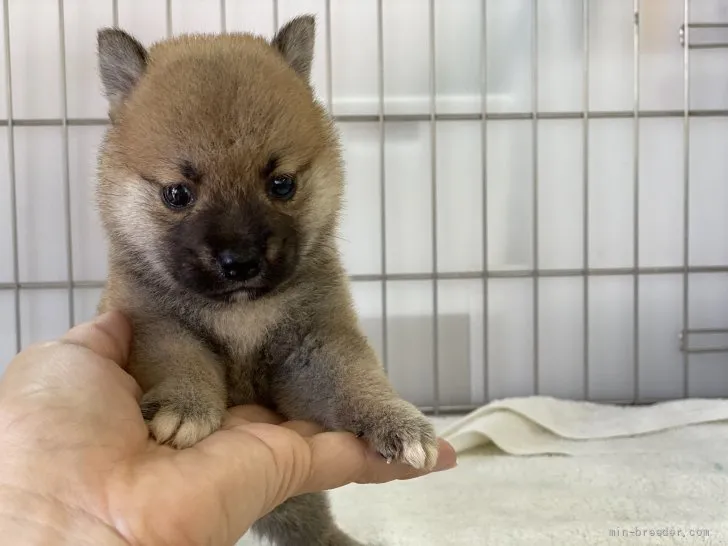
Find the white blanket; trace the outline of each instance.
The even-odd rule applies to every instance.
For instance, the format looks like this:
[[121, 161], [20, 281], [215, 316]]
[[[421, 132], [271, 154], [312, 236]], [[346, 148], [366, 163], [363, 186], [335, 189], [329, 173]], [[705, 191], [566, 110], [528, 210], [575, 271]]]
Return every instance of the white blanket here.
[[[640, 436], [696, 424], [728, 421], [728, 399], [686, 399], [645, 406], [621, 406], [562, 400], [544, 396], [535, 396], [495, 401], [458, 420], [440, 434], [460, 452], [492, 442], [505, 452], [515, 455], [556, 454], [572, 455], [592, 453], [621, 452], [640, 449], [643, 444]], [[674, 434], [656, 438], [663, 449], [670, 449], [664, 443], [674, 439]]]
[[[646, 407], [619, 407], [535, 397], [497, 401], [463, 418], [434, 419], [441, 436], [447, 437], [460, 451], [458, 469], [416, 480], [375, 486], [350, 486], [332, 492], [334, 511], [341, 526], [362, 541], [381, 546], [490, 546], [691, 545], [728, 545], [728, 400], [687, 400]], [[247, 536], [240, 545], [258, 544]]]

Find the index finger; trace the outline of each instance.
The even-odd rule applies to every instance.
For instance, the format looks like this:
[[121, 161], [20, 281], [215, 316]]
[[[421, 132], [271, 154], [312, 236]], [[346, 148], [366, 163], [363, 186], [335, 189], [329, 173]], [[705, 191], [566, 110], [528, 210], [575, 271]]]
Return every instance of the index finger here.
[[[365, 442], [348, 433], [338, 432], [327, 432], [316, 435], [309, 439], [312, 455], [311, 472], [302, 489], [302, 493], [338, 488], [350, 483], [371, 484], [410, 479], [427, 475], [429, 471], [417, 470], [407, 465], [394, 463], [388, 464], [385, 459], [368, 448]], [[447, 441], [439, 440], [438, 462], [431, 472], [435, 472], [453, 468], [456, 464], [456, 454], [454, 449]]]

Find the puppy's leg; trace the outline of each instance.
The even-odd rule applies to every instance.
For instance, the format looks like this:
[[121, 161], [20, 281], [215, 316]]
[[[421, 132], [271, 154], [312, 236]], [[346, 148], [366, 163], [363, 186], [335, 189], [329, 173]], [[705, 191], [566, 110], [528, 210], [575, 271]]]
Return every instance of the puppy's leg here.
[[295, 341], [285, 346], [286, 355], [272, 351], [271, 370], [273, 395], [280, 411], [289, 418], [311, 420], [329, 429], [347, 430], [363, 437], [386, 459], [407, 464], [418, 469], [431, 469], [437, 461], [437, 439], [432, 424], [416, 407], [400, 398], [393, 390], [373, 350], [352, 323], [346, 324], [340, 313], [337, 324], [316, 325], [305, 334], [288, 332], [288, 338]]
[[335, 523], [331, 513], [328, 498], [325, 493], [315, 493], [302, 495], [288, 500], [257, 522], [252, 529], [254, 533], [270, 541], [276, 546], [361, 546], [361, 543], [356, 541], [338, 528]]
[[130, 367], [130, 372], [140, 385], [144, 392], [141, 402], [141, 411], [158, 443], [166, 443], [178, 448], [190, 447], [219, 428], [226, 406], [227, 399], [223, 367], [214, 354], [182, 328], [170, 322], [138, 325], [136, 329]]

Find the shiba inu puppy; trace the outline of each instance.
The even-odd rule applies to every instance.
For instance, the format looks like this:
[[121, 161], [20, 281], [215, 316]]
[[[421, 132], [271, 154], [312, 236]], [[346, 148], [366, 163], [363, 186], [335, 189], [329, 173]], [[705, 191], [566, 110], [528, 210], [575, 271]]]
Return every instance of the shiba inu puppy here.
[[[135, 337], [130, 371], [145, 391], [140, 408], [156, 440], [181, 449], [192, 445], [218, 429], [228, 406], [249, 403], [263, 404], [291, 419], [313, 420], [328, 429], [350, 431], [361, 436], [385, 458], [430, 470], [437, 460], [437, 442], [431, 423], [413, 406], [399, 398], [390, 385], [375, 354], [359, 328], [346, 277], [335, 243], [343, 189], [343, 169], [337, 133], [330, 117], [316, 101], [309, 81], [315, 37], [315, 18], [303, 15], [288, 22], [270, 41], [249, 34], [183, 35], [154, 44], [149, 50], [121, 29], [104, 29], [98, 32], [99, 69], [112, 120], [99, 155], [97, 201], [109, 245], [109, 279], [98, 310], [118, 309], [126, 313], [134, 323]], [[256, 524], [254, 531], [279, 545], [334, 546], [359, 544], [335, 526], [325, 495], [306, 495], [290, 500]]]

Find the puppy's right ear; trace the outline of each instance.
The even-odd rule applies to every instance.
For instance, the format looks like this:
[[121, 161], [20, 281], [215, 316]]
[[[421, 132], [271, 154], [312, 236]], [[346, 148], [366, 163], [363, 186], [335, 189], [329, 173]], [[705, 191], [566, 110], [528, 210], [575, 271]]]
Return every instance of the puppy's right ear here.
[[106, 28], [98, 31], [97, 37], [98, 59], [100, 76], [109, 105], [109, 111], [112, 118], [114, 113], [129, 95], [145, 72], [147, 66], [148, 56], [146, 49], [133, 37], [122, 30], [114, 28]]

